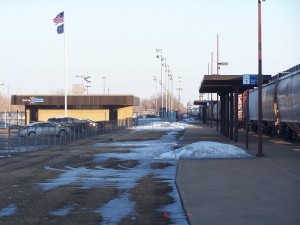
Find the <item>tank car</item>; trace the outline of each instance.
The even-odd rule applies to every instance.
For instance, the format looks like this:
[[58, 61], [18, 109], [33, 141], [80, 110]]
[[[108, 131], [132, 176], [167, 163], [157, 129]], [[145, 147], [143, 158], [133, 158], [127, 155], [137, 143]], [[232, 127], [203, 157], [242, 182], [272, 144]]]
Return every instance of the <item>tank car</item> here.
[[[296, 138], [300, 138], [300, 64], [292, 68], [274, 76], [270, 82], [262, 87], [262, 109], [263, 131], [265, 134], [272, 135], [277, 133], [287, 141], [292, 141]], [[256, 88], [249, 93], [249, 119], [251, 122], [253, 132], [257, 128], [258, 112], [258, 92]]]

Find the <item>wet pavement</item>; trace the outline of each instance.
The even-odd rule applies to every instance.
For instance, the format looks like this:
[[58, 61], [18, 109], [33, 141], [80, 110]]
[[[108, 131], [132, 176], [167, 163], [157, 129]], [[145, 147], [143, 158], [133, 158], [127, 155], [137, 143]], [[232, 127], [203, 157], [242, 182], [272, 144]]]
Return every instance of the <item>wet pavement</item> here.
[[[268, 224], [273, 225], [300, 225], [300, 143], [288, 143], [278, 139], [271, 139], [268, 137], [264, 137], [263, 142], [263, 150], [266, 157], [256, 158], [256, 157], [244, 159], [201, 159], [197, 160], [185, 159], [180, 159], [178, 167], [178, 171], [176, 179], [182, 201], [189, 221], [191, 225], [211, 224], [236, 225], [259, 224], [264, 225]], [[239, 138], [240, 142], [234, 142], [217, 132], [215, 127], [211, 128], [200, 124], [198, 127], [191, 128], [187, 128], [185, 132], [183, 143], [185, 145], [199, 141], [216, 141], [222, 143], [229, 143], [244, 148], [245, 144], [245, 131], [239, 131]], [[257, 135], [250, 134], [250, 139], [248, 153], [255, 156], [257, 149]]]

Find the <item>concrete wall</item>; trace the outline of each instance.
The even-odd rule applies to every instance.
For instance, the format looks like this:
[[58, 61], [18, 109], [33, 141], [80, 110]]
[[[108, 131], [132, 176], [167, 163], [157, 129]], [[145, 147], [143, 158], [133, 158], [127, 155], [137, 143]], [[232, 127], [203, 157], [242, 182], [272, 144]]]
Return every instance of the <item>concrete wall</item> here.
[[[67, 113], [69, 118], [70, 117], [81, 119], [90, 119], [94, 121], [109, 121], [109, 109], [68, 109]], [[47, 118], [56, 117], [64, 117], [64, 109], [38, 109], [37, 114], [37, 121], [46, 121], [49, 119]], [[119, 108], [117, 112], [117, 116], [118, 120], [120, 120], [133, 117], [133, 107], [131, 106], [127, 106], [129, 107]], [[28, 124], [32, 118], [30, 117], [31, 113], [31, 109], [27, 109], [26, 112], [26, 124]]]
[[131, 106], [127, 106], [129, 107], [126, 107], [118, 109], [118, 120], [120, 120], [128, 118], [132, 118], [133, 116], [133, 107]]
[[30, 111], [31, 110], [27, 109], [25, 115], [25, 123], [26, 125], [30, 123]]
[[[68, 109], [67, 113], [69, 118], [70, 117], [81, 119], [90, 119], [94, 121], [108, 121], [109, 119], [109, 110], [107, 109], [92, 109], [94, 110], [88, 109]], [[64, 109], [57, 109], [53, 110], [49, 109], [39, 109], [38, 112], [38, 121], [47, 121], [48, 118], [53, 117], [64, 117]]]

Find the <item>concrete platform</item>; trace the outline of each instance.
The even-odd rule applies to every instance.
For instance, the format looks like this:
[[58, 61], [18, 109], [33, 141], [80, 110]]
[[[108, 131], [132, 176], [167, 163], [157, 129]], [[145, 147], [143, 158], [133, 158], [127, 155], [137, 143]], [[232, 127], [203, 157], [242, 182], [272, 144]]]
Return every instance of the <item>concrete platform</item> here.
[[[243, 159], [206, 159], [190, 160], [182, 159], [179, 161], [176, 181], [190, 225], [230, 225], [254, 225], [300, 225], [300, 143], [287, 143], [277, 139], [263, 138], [263, 151], [266, 157]], [[215, 141], [234, 145], [245, 149], [245, 131], [239, 131], [239, 142], [234, 142], [217, 131], [215, 127], [211, 128], [206, 125], [199, 125], [196, 127], [186, 129], [183, 142], [184, 145], [199, 141]], [[249, 136], [249, 148], [247, 152], [255, 156], [257, 152], [257, 137], [253, 134]]]

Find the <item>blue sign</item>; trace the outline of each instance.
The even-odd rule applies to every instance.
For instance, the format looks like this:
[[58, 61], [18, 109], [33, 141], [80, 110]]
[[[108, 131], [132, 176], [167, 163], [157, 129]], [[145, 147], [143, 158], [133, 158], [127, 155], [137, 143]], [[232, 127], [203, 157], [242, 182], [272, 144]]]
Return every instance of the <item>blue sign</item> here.
[[30, 104], [40, 103], [44, 103], [44, 98], [34, 97], [30, 97], [27, 99], [22, 99], [22, 102], [28, 102]]
[[257, 75], [248, 74], [244, 74], [243, 77], [243, 84], [248, 85], [253, 85], [257, 86]]
[[258, 81], [257, 80], [257, 75], [250, 75], [250, 84], [253, 85], [257, 85]]

